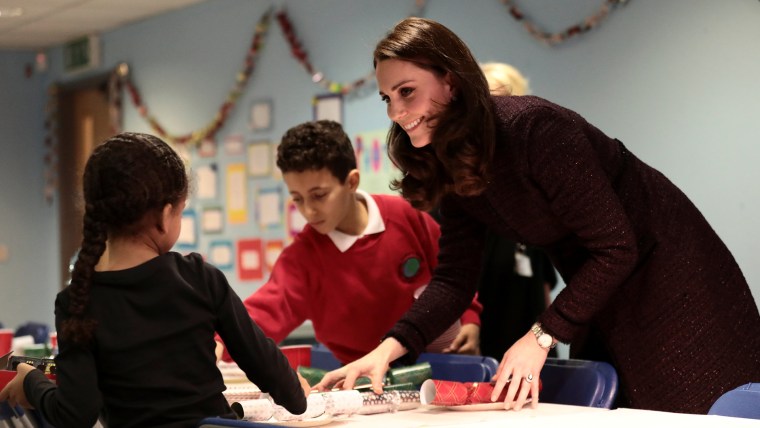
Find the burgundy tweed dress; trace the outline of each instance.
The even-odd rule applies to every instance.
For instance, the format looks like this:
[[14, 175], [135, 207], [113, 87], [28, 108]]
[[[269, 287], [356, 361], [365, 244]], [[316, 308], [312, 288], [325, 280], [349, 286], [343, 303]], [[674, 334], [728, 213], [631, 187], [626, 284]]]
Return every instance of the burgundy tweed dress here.
[[497, 146], [489, 188], [477, 197], [446, 196], [441, 204], [442, 232], [438, 267], [427, 291], [389, 333], [408, 348], [410, 360], [465, 310], [476, 290], [486, 226], [515, 241], [544, 248], [567, 285], [538, 321], [561, 342], [570, 343], [572, 357], [609, 360], [620, 376], [620, 407], [704, 414], [721, 394], [749, 381], [760, 381], [760, 315], [745, 279], [729, 250], [690, 200], [662, 174], [632, 155], [619, 140], [611, 139], [574, 112], [537, 97], [494, 97], [497, 120]]

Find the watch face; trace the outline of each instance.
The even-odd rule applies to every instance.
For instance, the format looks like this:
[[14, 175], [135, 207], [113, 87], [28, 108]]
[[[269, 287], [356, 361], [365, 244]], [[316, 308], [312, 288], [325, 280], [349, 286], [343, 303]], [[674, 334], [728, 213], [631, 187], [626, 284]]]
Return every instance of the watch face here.
[[546, 334], [541, 334], [537, 339], [539, 346], [543, 347], [544, 348], [549, 348], [552, 344], [553, 339], [550, 335]]

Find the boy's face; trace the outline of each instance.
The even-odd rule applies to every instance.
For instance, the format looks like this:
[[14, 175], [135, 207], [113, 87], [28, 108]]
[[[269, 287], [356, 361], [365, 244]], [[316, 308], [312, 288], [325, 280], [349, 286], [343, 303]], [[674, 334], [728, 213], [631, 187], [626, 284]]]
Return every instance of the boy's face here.
[[341, 225], [347, 218], [355, 203], [355, 193], [358, 186], [358, 170], [351, 171], [346, 179], [345, 183], [341, 183], [328, 169], [324, 168], [319, 170], [309, 170], [301, 172], [287, 172], [282, 175], [296, 206], [311, 227], [321, 234], [326, 234], [336, 229], [341, 231]]

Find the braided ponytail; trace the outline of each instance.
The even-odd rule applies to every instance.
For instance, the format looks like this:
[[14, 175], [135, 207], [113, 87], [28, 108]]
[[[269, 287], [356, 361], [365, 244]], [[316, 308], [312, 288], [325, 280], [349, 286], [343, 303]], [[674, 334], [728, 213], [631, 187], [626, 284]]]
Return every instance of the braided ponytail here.
[[70, 317], [63, 322], [61, 334], [74, 343], [86, 344], [92, 340], [97, 321], [88, 310], [92, 285], [92, 279], [95, 268], [105, 251], [108, 239], [134, 234], [142, 227], [141, 220], [151, 212], [159, 213], [166, 204], [176, 204], [187, 196], [188, 181], [183, 162], [173, 149], [160, 139], [152, 135], [135, 133], [121, 133], [109, 139], [94, 150], [87, 163], [83, 178], [85, 209], [83, 220], [83, 239], [72, 273], [71, 283], [68, 288]]
[[90, 341], [97, 322], [93, 319], [87, 316], [86, 311], [88, 305], [92, 274], [96, 265], [106, 248], [107, 230], [104, 224], [96, 219], [92, 214], [93, 208], [91, 204], [87, 204], [83, 224], [83, 240], [75, 263], [69, 288], [70, 305], [69, 310], [71, 318], [65, 320], [62, 326], [62, 335], [77, 343], [86, 343]]

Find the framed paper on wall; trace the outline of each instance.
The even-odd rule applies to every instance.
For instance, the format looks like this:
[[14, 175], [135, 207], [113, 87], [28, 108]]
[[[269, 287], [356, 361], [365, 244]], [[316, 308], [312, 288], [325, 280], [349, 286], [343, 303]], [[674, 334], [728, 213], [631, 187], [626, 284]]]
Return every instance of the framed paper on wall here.
[[254, 177], [264, 177], [271, 176], [272, 166], [272, 152], [269, 141], [255, 141], [248, 144], [248, 161], [247, 163], [249, 176]]
[[252, 102], [250, 111], [249, 124], [249, 128], [253, 131], [263, 131], [271, 129], [272, 125], [272, 100], [257, 100]]
[[327, 94], [316, 96], [313, 100], [314, 116], [314, 120], [330, 120], [343, 124], [343, 98], [341, 94]]

